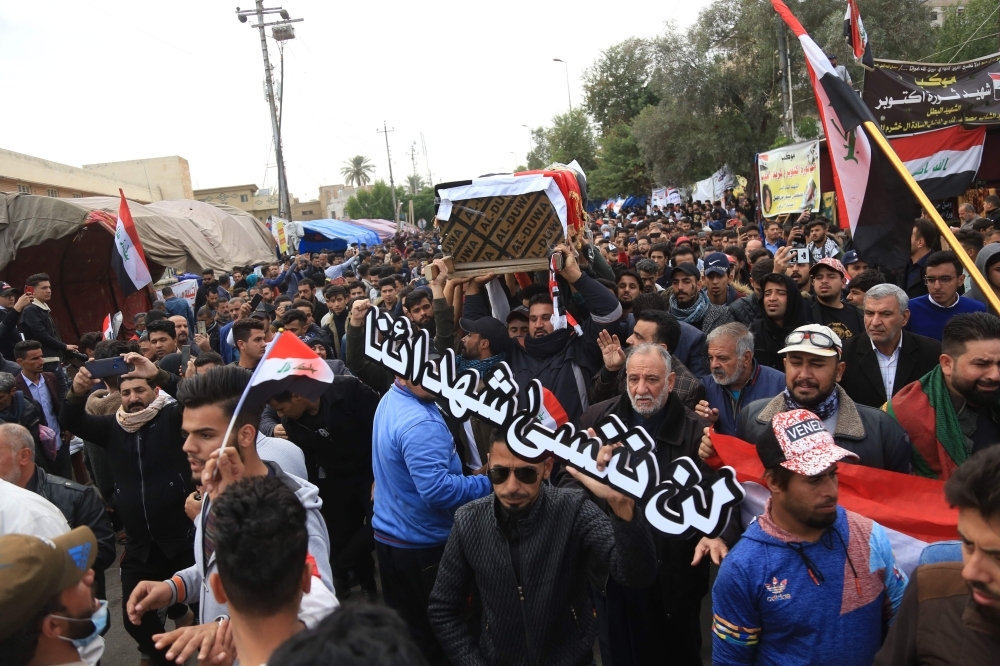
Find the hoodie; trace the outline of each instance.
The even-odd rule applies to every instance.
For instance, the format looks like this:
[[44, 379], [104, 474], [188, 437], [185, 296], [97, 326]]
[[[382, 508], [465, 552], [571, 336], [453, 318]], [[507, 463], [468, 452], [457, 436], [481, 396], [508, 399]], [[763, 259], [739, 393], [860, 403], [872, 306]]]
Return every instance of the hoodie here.
[[[288, 487], [293, 490], [307, 512], [308, 552], [311, 561], [315, 566], [313, 575], [319, 578], [322, 584], [313, 583], [309, 592], [301, 598], [298, 618], [311, 629], [340, 605], [333, 591], [332, 572], [329, 562], [329, 537], [325, 522], [320, 511], [322, 504], [317, 487], [305, 481], [287, 474], [275, 463], [264, 460], [270, 475], [276, 476]], [[194, 543], [195, 565], [178, 572], [166, 582], [173, 589], [174, 596], [170, 603], [200, 603], [200, 623], [205, 624], [221, 617], [228, 617], [228, 607], [216, 600], [207, 583], [207, 579], [217, 569], [214, 552], [206, 565], [204, 561], [203, 527], [211, 504], [207, 494], [202, 503], [201, 514], [195, 522], [195, 536]]]
[[[1000, 254], [1000, 243], [992, 243], [987, 245], [979, 252], [975, 261], [975, 265], [982, 275], [986, 276], [988, 281], [988, 265], [995, 263], [1000, 259], [997, 255]], [[981, 302], [989, 308], [990, 304], [985, 296], [973, 281], [967, 294], [969, 297]], [[967, 280], [971, 279], [967, 277]]]
[[764, 514], [752, 523], [723, 562], [713, 589], [713, 664], [752, 664], [870, 666], [901, 600], [908, 579], [897, 567], [885, 528], [865, 517], [838, 507], [836, 522], [815, 542], [801, 542], [770, 519], [771, 503], [768, 499]]

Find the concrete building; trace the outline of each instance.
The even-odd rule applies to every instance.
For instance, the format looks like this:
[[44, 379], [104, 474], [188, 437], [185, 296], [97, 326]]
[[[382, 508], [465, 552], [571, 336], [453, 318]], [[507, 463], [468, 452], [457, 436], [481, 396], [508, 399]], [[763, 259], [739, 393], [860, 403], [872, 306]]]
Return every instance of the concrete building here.
[[193, 198], [189, 165], [186, 159], [176, 156], [87, 165], [75, 167], [7, 150], [0, 149], [0, 192], [31, 194], [51, 197], [74, 198], [93, 196], [118, 196], [120, 187], [129, 199], [142, 203], [164, 200]]
[[939, 28], [943, 25], [946, 11], [954, 11], [960, 15], [964, 10], [965, 0], [926, 0], [926, 5], [931, 13], [931, 23]]
[[319, 199], [322, 208], [326, 213], [326, 217], [334, 219], [343, 220], [349, 219], [345, 209], [348, 199], [356, 193], [356, 187], [341, 184], [322, 186], [319, 189]]
[[[209, 203], [218, 203], [230, 205], [246, 211], [263, 221], [278, 214], [278, 192], [267, 189], [261, 189], [255, 184], [238, 185], [194, 190], [192, 198]], [[293, 221], [306, 221], [326, 218], [325, 209], [319, 200], [300, 202], [296, 197], [291, 197], [292, 217]]]

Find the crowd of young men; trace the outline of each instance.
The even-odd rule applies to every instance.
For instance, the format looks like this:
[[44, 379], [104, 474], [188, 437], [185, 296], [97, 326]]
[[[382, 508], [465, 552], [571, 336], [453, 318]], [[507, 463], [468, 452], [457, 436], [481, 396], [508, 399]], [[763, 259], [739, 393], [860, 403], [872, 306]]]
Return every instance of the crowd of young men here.
[[[193, 304], [169, 288], [114, 341], [90, 333], [67, 345], [47, 304], [57, 287], [46, 273], [31, 276], [32, 296], [0, 283], [0, 652], [17, 664], [97, 663], [110, 617], [124, 624], [144, 665], [186, 662], [300, 664], [343, 663], [590, 664], [598, 652], [604, 664], [713, 663], [990, 664], [1000, 655], [1000, 328], [955, 253], [968, 253], [1000, 295], [1000, 241], [964, 207], [958, 248], [945, 248], [933, 222], [915, 220], [909, 265], [892, 275], [876, 270], [827, 219], [804, 213], [796, 222], [751, 224], [755, 211], [745, 196], [641, 212], [598, 215], [562, 246], [557, 283], [577, 326], [557, 327], [548, 273], [466, 277], [450, 274], [433, 232], [217, 274], [206, 269]], [[689, 456], [710, 483], [717, 434], [733, 435], [756, 446], [770, 496], [762, 513], [748, 525], [735, 518], [718, 538], [671, 538], [652, 529], [632, 499], [554, 459], [529, 464], [514, 455], [503, 432], [476, 417], [456, 420], [424, 388], [365, 357], [366, 313], [375, 307], [430, 333], [436, 351], [455, 350], [460, 370], [509, 366], [522, 395], [536, 378], [547, 391], [546, 409], [585, 430], [612, 415], [651, 434], [658, 468]], [[933, 563], [903, 571], [882, 525], [839, 505], [837, 469], [845, 464], [946, 481], [944, 499], [959, 512], [958, 544]], [[228, 442], [221, 441], [252, 374], [278, 330], [301, 338], [330, 368], [335, 379], [318, 399], [286, 391], [240, 411]], [[129, 373], [95, 379], [82, 362], [125, 355]], [[108, 610], [104, 580], [119, 551], [123, 606]], [[607, 442], [597, 455], [603, 469], [618, 442]]]

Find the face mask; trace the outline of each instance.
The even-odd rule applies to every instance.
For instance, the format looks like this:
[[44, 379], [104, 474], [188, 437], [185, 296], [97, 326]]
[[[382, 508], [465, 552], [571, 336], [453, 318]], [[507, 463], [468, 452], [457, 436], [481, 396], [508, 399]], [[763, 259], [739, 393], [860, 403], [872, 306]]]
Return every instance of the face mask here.
[[59, 638], [70, 642], [76, 647], [81, 659], [90, 666], [95, 666], [102, 656], [106, 645], [100, 635], [108, 625], [108, 602], [100, 599], [98, 608], [89, 619], [75, 618], [54, 615], [52, 616], [72, 622], [91, 622], [94, 628], [92, 632], [85, 637], [72, 639], [63, 637]]

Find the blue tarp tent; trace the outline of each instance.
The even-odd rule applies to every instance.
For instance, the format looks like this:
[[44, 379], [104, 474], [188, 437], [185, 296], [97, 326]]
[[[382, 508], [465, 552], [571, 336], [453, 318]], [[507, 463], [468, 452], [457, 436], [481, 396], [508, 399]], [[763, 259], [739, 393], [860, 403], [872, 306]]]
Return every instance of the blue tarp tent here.
[[375, 232], [360, 226], [343, 221], [330, 219], [301, 222], [303, 234], [299, 244], [299, 252], [314, 252], [326, 250], [337, 252], [342, 252], [352, 243], [363, 243], [371, 246], [380, 244], [380, 239]]

